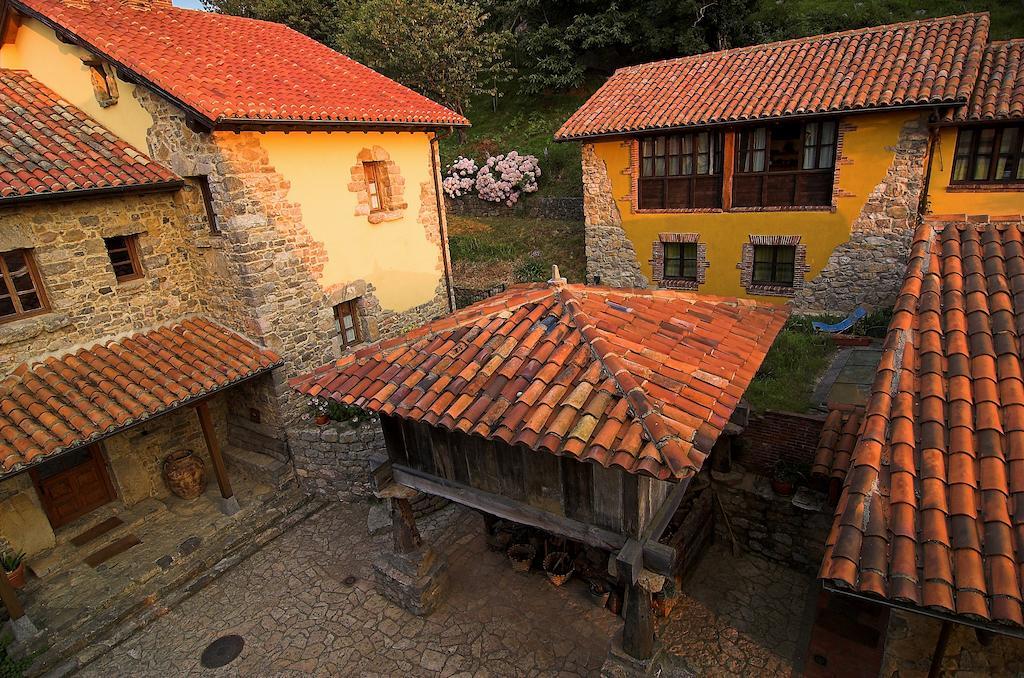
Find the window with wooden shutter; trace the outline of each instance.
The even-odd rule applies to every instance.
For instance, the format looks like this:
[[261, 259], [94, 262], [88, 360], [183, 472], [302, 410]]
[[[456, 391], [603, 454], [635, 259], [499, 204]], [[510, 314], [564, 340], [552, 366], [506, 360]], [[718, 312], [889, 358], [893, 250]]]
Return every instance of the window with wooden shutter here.
[[354, 300], [340, 303], [334, 307], [335, 327], [342, 348], [348, 348], [362, 343], [362, 336], [357, 301]]
[[368, 199], [371, 213], [383, 211], [390, 209], [386, 179], [387, 169], [384, 162], [376, 161], [363, 162]]
[[104, 238], [106, 248], [117, 282], [124, 282], [140, 278], [144, 275], [141, 259], [138, 248], [138, 235], [133, 235]]
[[1024, 126], [1000, 126], [967, 128], [960, 130], [955, 151], [951, 184], [969, 184], [984, 183], [999, 184], [1024, 183]]
[[831, 204], [837, 143], [837, 123], [833, 120], [805, 122], [793, 122], [741, 129], [737, 132], [735, 172], [733, 179], [733, 205], [737, 207], [802, 206], [827, 206]]
[[0, 253], [0, 323], [45, 312], [49, 310], [47, 301], [40, 277], [30, 250], [21, 249]]
[[722, 154], [723, 138], [720, 132], [697, 132], [695, 133], [646, 137], [640, 140], [640, 176], [638, 180], [638, 208], [643, 209], [674, 209], [719, 208], [722, 203]]

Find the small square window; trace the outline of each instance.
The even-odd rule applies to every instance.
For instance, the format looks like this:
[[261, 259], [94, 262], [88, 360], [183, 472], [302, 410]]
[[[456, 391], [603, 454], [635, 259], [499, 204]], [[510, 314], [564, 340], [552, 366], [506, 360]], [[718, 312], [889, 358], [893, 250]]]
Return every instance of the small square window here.
[[697, 268], [698, 258], [697, 243], [663, 243], [664, 257], [664, 278], [696, 281], [698, 277]]
[[753, 267], [751, 281], [756, 285], [777, 285], [791, 288], [794, 284], [796, 247], [792, 246], [767, 246], [759, 245], [754, 247]]
[[363, 342], [357, 302], [353, 300], [338, 304], [334, 307], [335, 323], [335, 328], [338, 334], [342, 348], [349, 348]]
[[378, 161], [363, 162], [363, 167], [370, 209], [371, 212], [385, 211], [390, 209], [386, 186], [387, 169], [384, 162]]
[[39, 274], [30, 250], [20, 249], [0, 253], [0, 322], [42, 313], [49, 309]]
[[133, 235], [104, 238], [107, 251], [117, 282], [123, 282], [144, 277], [138, 247], [138, 235]]

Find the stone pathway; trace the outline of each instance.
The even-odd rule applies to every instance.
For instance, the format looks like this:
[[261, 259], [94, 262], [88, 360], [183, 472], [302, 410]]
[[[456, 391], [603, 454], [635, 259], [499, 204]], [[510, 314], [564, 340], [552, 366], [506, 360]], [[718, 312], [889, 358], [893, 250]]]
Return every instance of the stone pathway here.
[[[242, 675], [463, 676], [570, 676], [595, 674], [604, 659], [610, 638], [619, 625], [619, 619], [588, 602], [582, 582], [575, 581], [556, 589], [538, 574], [522, 575], [512, 572], [503, 555], [486, 550], [481, 517], [465, 509], [449, 507], [421, 525], [426, 539], [450, 547], [451, 589], [447, 601], [428, 619], [414, 617], [377, 595], [372, 582], [371, 560], [376, 550], [389, 546], [390, 534], [366, 537], [366, 505], [333, 504], [284, 535], [124, 643], [85, 668], [81, 675], [106, 678], [112, 675], [155, 676], [180, 675], [238, 676]], [[223, 669], [207, 670], [200, 666], [200, 654], [211, 641], [224, 634], [239, 634], [246, 640], [241, 656]]]
[[799, 676], [812, 624], [814, 584], [812, 577], [749, 554], [734, 557], [726, 544], [715, 543], [702, 557], [696, 569], [684, 584], [682, 596], [658, 632], [667, 651], [683, 658], [697, 676]]

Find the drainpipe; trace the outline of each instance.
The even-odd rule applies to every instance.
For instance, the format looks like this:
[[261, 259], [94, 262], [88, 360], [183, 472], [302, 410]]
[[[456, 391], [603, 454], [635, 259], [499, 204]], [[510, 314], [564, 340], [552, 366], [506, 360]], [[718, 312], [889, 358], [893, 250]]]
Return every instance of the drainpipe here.
[[[939, 144], [939, 128], [929, 122], [929, 134], [928, 149], [925, 164], [924, 183], [918, 205], [918, 224], [923, 223], [928, 206], [928, 202], [930, 191], [930, 182], [932, 174], [932, 170], [936, 149]], [[939, 112], [937, 110], [934, 115], [937, 122], [938, 120]]]
[[[432, 173], [435, 191], [436, 206], [438, 215], [441, 252], [443, 264], [443, 272], [447, 294], [446, 294], [449, 313], [454, 312], [454, 288], [452, 278], [451, 263], [449, 257], [446, 216], [442, 192], [438, 133], [436, 132], [430, 137]], [[448, 135], [453, 132], [449, 128]]]

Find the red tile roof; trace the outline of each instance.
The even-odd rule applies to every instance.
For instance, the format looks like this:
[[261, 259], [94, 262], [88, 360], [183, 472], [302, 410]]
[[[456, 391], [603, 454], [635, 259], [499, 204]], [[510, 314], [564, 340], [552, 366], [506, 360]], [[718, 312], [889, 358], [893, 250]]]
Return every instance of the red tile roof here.
[[666, 479], [694, 475], [722, 431], [789, 313], [785, 309], [752, 301], [702, 296], [676, 291], [623, 290], [573, 285], [517, 287], [397, 338], [372, 345], [291, 382], [302, 393], [494, 440]]
[[209, 122], [244, 119], [271, 121], [329, 121], [383, 126], [409, 124], [429, 126], [469, 124], [462, 116], [433, 101], [283, 25], [234, 16], [171, 7], [168, 3], [154, 2], [148, 10], [117, 0], [12, 0], [11, 6], [55, 25], [76, 37], [89, 49], [146, 80]]
[[37, 196], [62, 195], [72, 192], [137, 187], [144, 188], [177, 187], [182, 181], [170, 171], [122, 141], [78, 109], [42, 85], [26, 72], [0, 69], [0, 204]]
[[48, 357], [19, 366], [12, 376], [0, 382], [0, 477], [58, 453], [70, 450], [225, 388], [280, 365], [279, 356], [204, 318], [191, 318], [173, 326], [162, 327], [61, 355]]
[[852, 453], [860, 431], [864, 413], [863, 408], [857, 407], [835, 408], [829, 412], [823, 427], [811, 470], [812, 476], [817, 478], [843, 480], [847, 474]]
[[987, 49], [968, 105], [956, 108], [948, 113], [946, 117], [956, 121], [976, 121], [1024, 118], [1024, 38], [1008, 41], [994, 42]]
[[1024, 223], [1019, 216], [994, 219], [959, 216], [934, 216], [917, 231], [908, 268], [886, 339], [885, 346], [828, 541], [820, 576], [832, 586], [981, 623], [1023, 626], [1021, 578], [1024, 557], [1024, 363], [1020, 346], [1024, 333]]
[[684, 57], [620, 69], [560, 128], [555, 137], [562, 139], [810, 114], [819, 114], [899, 106], [951, 104], [968, 100], [989, 35], [988, 14], [968, 14], [960, 16], [914, 21]]

